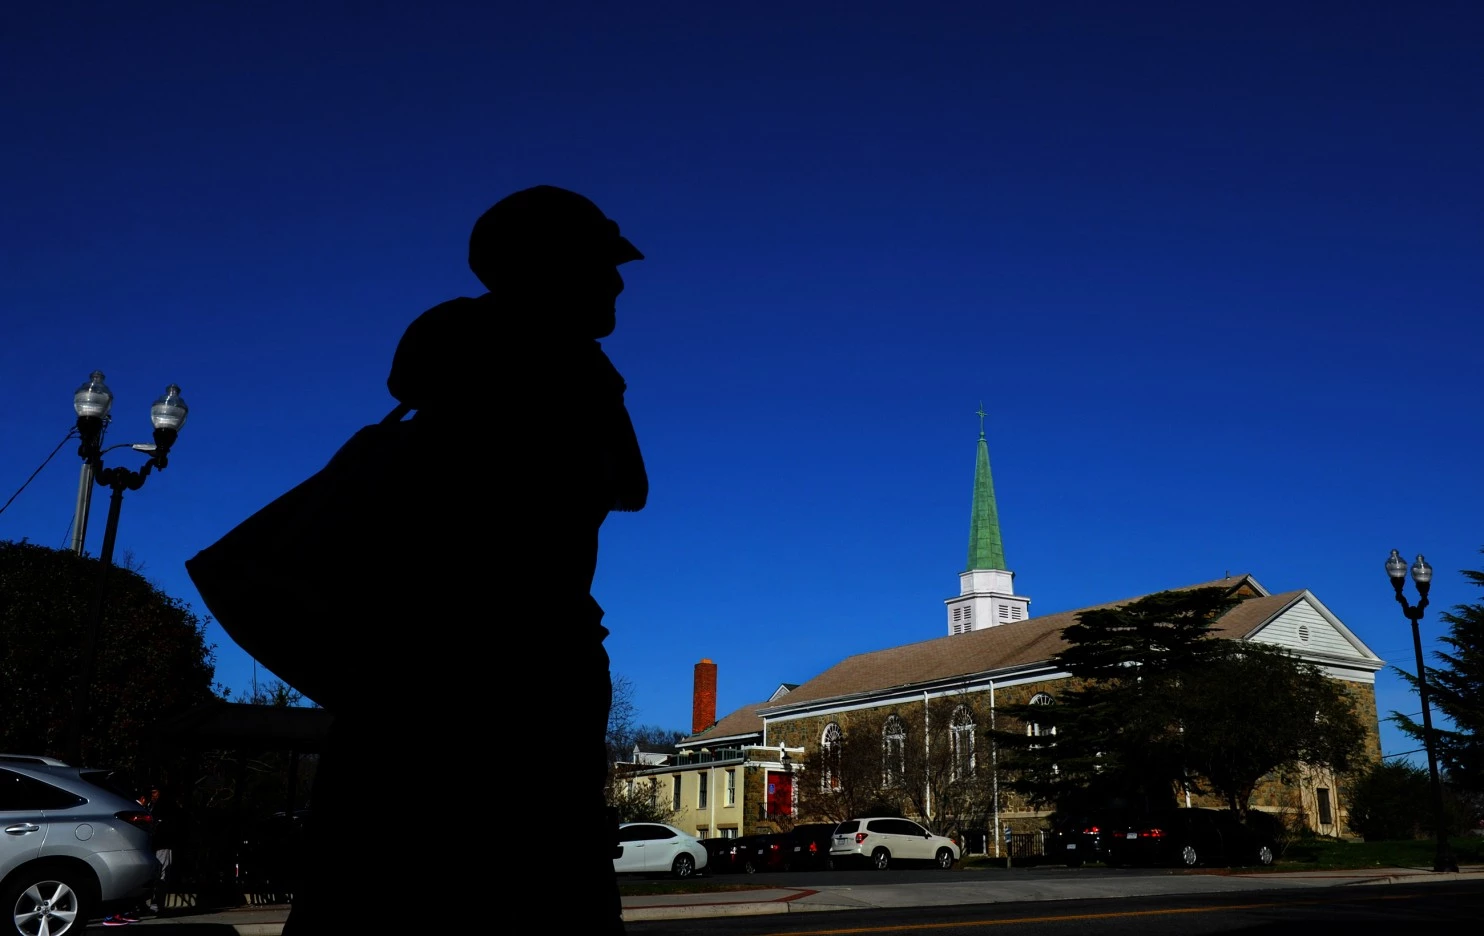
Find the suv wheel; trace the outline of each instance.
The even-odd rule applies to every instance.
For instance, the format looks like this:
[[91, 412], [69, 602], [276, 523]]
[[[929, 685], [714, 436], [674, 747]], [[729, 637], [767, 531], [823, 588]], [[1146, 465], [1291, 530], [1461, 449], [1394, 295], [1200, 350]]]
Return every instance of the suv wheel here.
[[1188, 868], [1194, 868], [1199, 862], [1199, 855], [1195, 847], [1190, 844], [1186, 844], [1181, 849], [1178, 855], [1178, 858], [1181, 865]]
[[90, 902], [79, 882], [69, 874], [38, 868], [35, 873], [17, 875], [0, 896], [0, 904], [12, 919], [10, 932], [25, 936], [82, 934], [87, 925], [90, 912]]
[[954, 858], [951, 850], [945, 847], [939, 849], [936, 855], [936, 864], [939, 869], [947, 870], [951, 869], [954, 863]]
[[872, 854], [871, 859], [873, 868], [877, 870], [887, 870], [890, 863], [890, 853], [885, 847], [878, 847]]
[[675, 878], [688, 878], [694, 875], [695, 869], [695, 859], [689, 853], [682, 853], [675, 858], [672, 867], [672, 872]]
[[1274, 853], [1272, 848], [1268, 844], [1263, 844], [1258, 847], [1256, 855], [1258, 865], [1269, 866], [1273, 864], [1274, 860]]

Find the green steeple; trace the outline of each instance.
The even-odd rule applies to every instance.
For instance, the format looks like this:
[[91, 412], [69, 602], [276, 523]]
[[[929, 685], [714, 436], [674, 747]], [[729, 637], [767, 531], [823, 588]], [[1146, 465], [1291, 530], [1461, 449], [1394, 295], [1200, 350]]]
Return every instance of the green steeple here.
[[977, 414], [980, 418], [980, 433], [977, 450], [967, 567], [965, 571], [982, 570], [1007, 570], [1002, 543], [983, 421], [986, 415], [981, 404]]

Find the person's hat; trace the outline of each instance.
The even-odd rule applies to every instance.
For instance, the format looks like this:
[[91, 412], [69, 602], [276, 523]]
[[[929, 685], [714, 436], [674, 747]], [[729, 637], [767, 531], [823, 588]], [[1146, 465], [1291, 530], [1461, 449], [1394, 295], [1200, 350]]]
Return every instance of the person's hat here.
[[619, 226], [604, 215], [595, 203], [578, 193], [548, 185], [542, 185], [515, 192], [498, 201], [478, 219], [472, 231], [469, 244], [469, 266], [483, 281], [490, 268], [524, 262], [548, 262], [601, 260], [618, 264], [644, 259], [644, 255], [626, 238], [619, 233]]

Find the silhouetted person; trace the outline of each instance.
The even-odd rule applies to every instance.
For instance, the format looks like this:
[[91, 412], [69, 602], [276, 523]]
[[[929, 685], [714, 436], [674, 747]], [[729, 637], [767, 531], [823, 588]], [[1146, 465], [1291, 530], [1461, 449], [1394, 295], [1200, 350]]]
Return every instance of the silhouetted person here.
[[[599, 529], [610, 511], [639, 511], [648, 499], [647, 475], [624, 400], [625, 383], [597, 343], [614, 330], [621, 264], [643, 257], [591, 200], [563, 189], [540, 185], [505, 197], [478, 219], [470, 238], [469, 265], [489, 293], [442, 303], [412, 321], [396, 350], [387, 386], [399, 404], [386, 421], [350, 441], [331, 464], [369, 510], [325, 547], [347, 542], [361, 558], [345, 568], [343, 585], [356, 610], [347, 612], [345, 673], [333, 688], [335, 721], [313, 785], [306, 877], [296, 896], [284, 936], [342, 932], [379, 888], [398, 887], [400, 910], [383, 910], [388, 928], [406, 928], [407, 886], [428, 899], [427, 922], [516, 912], [510, 902], [488, 903], [494, 873], [504, 894], [549, 891], [555, 873], [569, 897], [552, 926], [581, 934], [622, 934], [621, 910], [612, 861], [617, 831], [605, 807], [606, 730], [612, 690], [601, 609], [589, 594], [597, 562]], [[415, 782], [423, 795], [413, 803], [392, 794], [405, 781]], [[379, 625], [389, 629], [385, 643], [371, 638]]]
[[168, 897], [178, 878], [176, 852], [184, 842], [185, 814], [172, 789], [155, 784], [151, 789], [147, 808], [152, 816], [151, 827], [151, 842], [159, 867], [148, 909], [155, 914], [164, 913], [168, 905]]

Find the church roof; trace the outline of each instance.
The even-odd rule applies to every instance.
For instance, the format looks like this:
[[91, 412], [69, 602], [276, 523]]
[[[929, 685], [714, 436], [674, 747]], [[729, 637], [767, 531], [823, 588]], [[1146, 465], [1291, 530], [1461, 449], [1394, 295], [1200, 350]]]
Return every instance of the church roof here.
[[687, 737], [682, 743], [687, 743], [712, 739], [720, 740], [761, 734], [765, 726], [762, 717], [758, 714], [759, 710], [772, 703], [774, 699], [770, 699], [746, 705], [726, 715], [709, 728]]
[[[1067, 646], [1061, 634], [1083, 611], [1120, 607], [1148, 596], [1140, 596], [1062, 612], [848, 657], [790, 692], [782, 703], [787, 705], [896, 688], [1045, 662]], [[1268, 596], [1249, 576], [1239, 575], [1162, 591], [1184, 591], [1207, 587], [1223, 587], [1245, 598], [1218, 620], [1212, 630], [1217, 636], [1241, 639], [1289, 605], [1302, 591]]]

